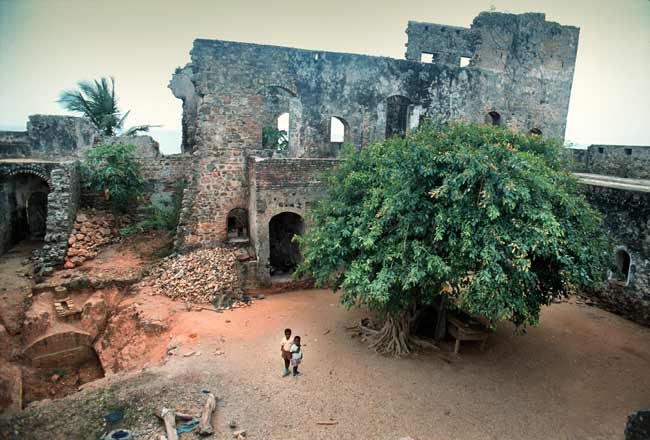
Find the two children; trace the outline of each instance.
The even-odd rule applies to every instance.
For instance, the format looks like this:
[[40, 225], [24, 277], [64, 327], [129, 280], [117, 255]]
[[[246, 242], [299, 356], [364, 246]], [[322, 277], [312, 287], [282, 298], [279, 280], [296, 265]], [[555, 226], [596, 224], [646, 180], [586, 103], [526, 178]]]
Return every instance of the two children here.
[[290, 375], [289, 366], [293, 367], [293, 376], [302, 375], [298, 370], [298, 366], [301, 362], [303, 354], [300, 340], [300, 336], [295, 336], [291, 341], [291, 329], [287, 328], [284, 332], [285, 336], [281, 342], [281, 351], [284, 362], [284, 370], [283, 377]]

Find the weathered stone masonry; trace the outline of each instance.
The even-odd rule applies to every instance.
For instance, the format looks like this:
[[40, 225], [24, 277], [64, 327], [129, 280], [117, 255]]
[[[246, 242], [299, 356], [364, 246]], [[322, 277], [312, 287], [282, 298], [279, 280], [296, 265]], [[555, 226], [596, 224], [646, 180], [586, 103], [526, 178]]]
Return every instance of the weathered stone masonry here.
[[[178, 246], [189, 247], [227, 242], [228, 213], [236, 209], [248, 209], [252, 243], [258, 258], [258, 281], [268, 282], [266, 254], [267, 240], [262, 231], [268, 229], [269, 218], [258, 212], [258, 200], [266, 203], [265, 212], [291, 212], [282, 197], [260, 199], [258, 183], [252, 184], [263, 167], [285, 166], [283, 162], [248, 161], [249, 157], [269, 157], [262, 147], [262, 128], [274, 124], [282, 113], [289, 113], [289, 149], [284, 155], [290, 158], [336, 158], [342, 144], [330, 141], [331, 118], [339, 119], [345, 128], [344, 139], [358, 148], [395, 134], [402, 135], [416, 128], [425, 116], [445, 121], [456, 120], [502, 124], [520, 131], [539, 130], [545, 135], [562, 137], [564, 133], [578, 40], [578, 29], [545, 21], [544, 14], [521, 14], [481, 13], [469, 28], [454, 28], [433, 24], [410, 22], [408, 28], [407, 60], [213, 40], [195, 40], [191, 55], [191, 63], [174, 74], [169, 88], [183, 101], [184, 149], [193, 152], [191, 181], [184, 200], [184, 209], [178, 232]], [[307, 182], [296, 193], [294, 205], [306, 206], [323, 196], [320, 182]], [[438, 54], [432, 63], [421, 63], [421, 53]], [[460, 56], [471, 58], [468, 67], [460, 67]]]
[[571, 150], [575, 161], [574, 168], [585, 185], [587, 200], [601, 212], [605, 220], [605, 225], [613, 241], [612, 265], [606, 282], [587, 294], [610, 309], [639, 323], [650, 326], [650, 180], [646, 180], [650, 175], [650, 147], [632, 146], [592, 145], [586, 150]]
[[136, 154], [141, 164], [146, 184], [144, 202], [168, 206], [174, 193], [181, 190], [178, 183], [187, 180], [189, 160], [189, 155], [161, 156], [156, 142], [148, 136], [102, 138], [93, 126], [86, 119], [63, 116], [31, 115], [25, 132], [0, 132], [0, 253], [4, 252], [18, 241], [27, 238], [44, 239], [44, 245], [36, 254], [36, 269], [45, 274], [62, 264], [67, 250], [67, 240], [79, 204], [101, 208], [106, 206], [102, 196], [81, 188], [78, 164], [88, 150], [98, 143], [129, 143], [137, 146]]

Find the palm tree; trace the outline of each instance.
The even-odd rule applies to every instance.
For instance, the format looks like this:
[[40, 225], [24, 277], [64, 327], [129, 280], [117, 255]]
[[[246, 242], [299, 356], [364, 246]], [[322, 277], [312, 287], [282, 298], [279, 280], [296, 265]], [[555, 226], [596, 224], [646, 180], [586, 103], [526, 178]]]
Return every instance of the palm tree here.
[[117, 99], [115, 95], [115, 91], [114, 78], [109, 78], [103, 77], [99, 80], [89, 81], [78, 81], [78, 89], [74, 90], [66, 90], [62, 92], [58, 101], [65, 108], [70, 111], [79, 112], [89, 119], [97, 129], [105, 135], [112, 136], [116, 134], [116, 130], [121, 128], [130, 111], [128, 111], [122, 116], [117, 106]]

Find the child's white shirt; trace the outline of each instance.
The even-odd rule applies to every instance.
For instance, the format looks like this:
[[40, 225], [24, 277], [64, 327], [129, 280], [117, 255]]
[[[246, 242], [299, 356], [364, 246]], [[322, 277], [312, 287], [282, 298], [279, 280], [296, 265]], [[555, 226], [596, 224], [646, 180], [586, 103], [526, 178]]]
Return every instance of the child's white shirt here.
[[[301, 359], [302, 357], [302, 347], [303, 346], [299, 347], [295, 344], [292, 344], [290, 351], [291, 351], [292, 359]], [[299, 349], [300, 349], [300, 351], [296, 351]]]

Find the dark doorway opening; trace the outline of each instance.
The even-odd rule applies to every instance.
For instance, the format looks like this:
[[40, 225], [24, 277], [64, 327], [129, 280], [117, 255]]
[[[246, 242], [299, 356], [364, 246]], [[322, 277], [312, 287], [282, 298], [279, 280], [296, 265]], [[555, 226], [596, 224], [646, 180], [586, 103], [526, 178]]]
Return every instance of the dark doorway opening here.
[[629, 254], [625, 249], [620, 249], [616, 252], [615, 259], [615, 271], [614, 276], [615, 280], [624, 285], [628, 284], [630, 276], [630, 269], [631, 259]]
[[302, 217], [296, 213], [285, 212], [277, 215], [272, 218], [269, 223], [270, 266], [270, 274], [273, 276], [291, 274], [300, 262], [301, 258], [298, 243], [292, 240], [295, 235], [301, 235], [304, 230], [304, 225]]
[[36, 175], [27, 173], [19, 173], [0, 183], [0, 209], [5, 210], [6, 214], [0, 217], [5, 223], [5, 234], [0, 239], [0, 252], [7, 250], [16, 244], [24, 240], [39, 241], [44, 239], [47, 227], [47, 196], [49, 189], [47, 182], [42, 178]]
[[408, 116], [410, 101], [408, 98], [398, 95], [387, 97], [386, 133], [386, 139], [395, 136], [403, 137], [406, 135], [408, 122]]
[[235, 208], [228, 213], [227, 220], [227, 237], [229, 241], [248, 241], [249, 237], [249, 227], [247, 210], [240, 208]]
[[501, 120], [501, 116], [498, 112], [494, 111], [490, 111], [488, 114], [488, 122], [492, 125], [498, 126], [501, 125], [502, 121]]

